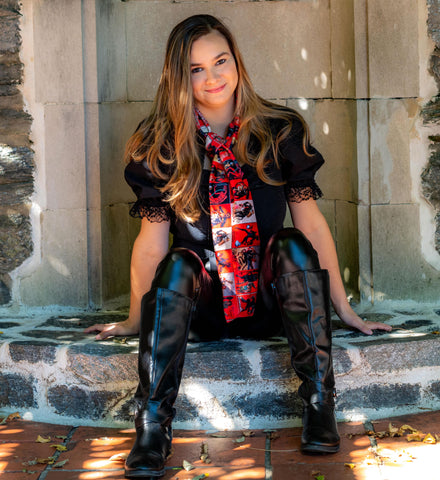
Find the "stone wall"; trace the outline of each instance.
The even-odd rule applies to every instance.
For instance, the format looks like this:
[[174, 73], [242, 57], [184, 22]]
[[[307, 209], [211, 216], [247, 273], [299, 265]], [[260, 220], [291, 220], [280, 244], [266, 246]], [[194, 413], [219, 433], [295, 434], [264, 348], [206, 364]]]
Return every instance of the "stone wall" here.
[[[23, 1], [21, 23], [23, 42], [21, 57], [25, 65], [23, 92], [33, 118], [32, 137], [36, 164], [32, 219], [34, 248], [31, 258], [13, 271], [13, 305], [34, 307], [52, 305], [82, 308], [105, 308], [127, 304], [130, 253], [140, 223], [128, 217], [129, 204], [135, 199], [123, 179], [122, 151], [127, 138], [141, 119], [146, 116], [158, 84], [166, 40], [171, 27], [186, 16], [196, 13], [211, 13], [223, 19], [235, 33], [257, 91], [266, 97], [298, 109], [310, 125], [313, 142], [327, 159], [317, 178], [325, 197], [319, 204], [334, 234], [346, 290], [366, 302], [394, 300], [436, 301], [440, 279], [440, 257], [434, 246], [432, 227], [435, 213], [422, 195], [421, 175], [429, 155], [429, 138], [436, 135], [420, 121], [420, 110], [435, 93], [427, 64], [433, 48], [427, 29], [428, 7], [426, 0], [405, 0], [390, 3], [381, 0], [209, 1], [96, 0], [52, 2], [48, 0]], [[435, 19], [430, 17], [431, 32], [438, 32]], [[437, 190], [433, 185], [430, 203]], [[430, 0], [431, 8], [439, 3]]]
[[9, 304], [11, 300], [11, 293], [12, 281], [9, 274], [27, 258], [31, 255], [33, 246], [31, 227], [29, 217], [30, 197], [33, 191], [33, 153], [29, 136], [32, 117], [25, 112], [23, 99], [20, 89], [22, 83], [23, 69], [19, 54], [21, 44], [20, 27], [20, 2], [16, 0], [2, 1], [0, 8], [0, 305]]
[[[425, 123], [440, 126], [440, 0], [428, 0], [429, 9], [427, 25], [429, 34], [435, 43], [435, 47], [430, 59], [430, 71], [435, 79], [439, 94], [427, 103], [424, 107], [422, 113]], [[422, 178], [423, 192], [426, 199], [435, 207], [436, 211], [435, 220], [436, 224], [435, 237], [435, 248], [440, 254], [440, 134], [434, 134], [429, 137], [431, 144], [431, 154], [427, 165], [422, 174]]]

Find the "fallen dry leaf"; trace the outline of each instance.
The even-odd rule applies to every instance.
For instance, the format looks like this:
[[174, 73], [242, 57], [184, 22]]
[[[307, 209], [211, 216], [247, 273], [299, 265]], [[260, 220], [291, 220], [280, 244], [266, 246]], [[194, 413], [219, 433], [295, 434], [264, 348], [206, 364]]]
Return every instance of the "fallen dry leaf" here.
[[65, 464], [69, 462], [69, 459], [65, 459], [65, 460], [58, 462], [53, 465], [54, 468], [62, 468]]
[[67, 447], [63, 445], [59, 444], [51, 444], [53, 445], [49, 445], [54, 448], [58, 451], [63, 452], [67, 451]]
[[420, 432], [415, 432], [417, 433], [412, 433], [407, 435], [406, 438], [408, 442], [414, 441], [419, 442], [421, 442], [425, 436], [426, 435]]
[[249, 430], [245, 430], [243, 431], [242, 432], [243, 436], [247, 437], [251, 437], [255, 436], [255, 433], [253, 431]]
[[222, 432], [215, 432], [211, 434], [208, 436], [215, 438], [227, 438], [227, 434]]
[[201, 447], [200, 459], [203, 463], [208, 464], [212, 463], [211, 462], [211, 459], [209, 458], [208, 445], [202, 442]]
[[50, 436], [47, 438], [43, 437], [40, 435], [38, 435], [36, 440], [34, 441], [37, 443], [48, 443], [52, 441]]
[[356, 465], [352, 463], [344, 463], [344, 466], [350, 468], [350, 469], [354, 469]]
[[201, 480], [209, 476], [209, 474], [207, 473], [199, 475], [198, 475], [192, 478], [191, 480]]
[[20, 419], [21, 417], [19, 413], [17, 412], [13, 412], [15, 413], [12, 413], [3, 419], [0, 423], [0, 424], [4, 424], [15, 419]]
[[428, 433], [423, 440], [423, 443], [430, 444], [436, 444], [436, 440], [432, 434]]
[[191, 463], [186, 460], [183, 460], [183, 467], [186, 471], [190, 471], [196, 468], [191, 464]]
[[126, 460], [128, 456], [128, 454], [126, 453], [119, 453], [114, 455], [109, 458], [109, 462], [116, 461], [121, 461], [121, 462]]
[[51, 465], [55, 463], [55, 458], [53, 457], [49, 457], [47, 458], [37, 458], [36, 460], [38, 464], [47, 464]]
[[234, 443], [243, 443], [245, 441], [245, 437], [244, 436], [240, 436], [242, 437], [239, 437], [233, 440]]

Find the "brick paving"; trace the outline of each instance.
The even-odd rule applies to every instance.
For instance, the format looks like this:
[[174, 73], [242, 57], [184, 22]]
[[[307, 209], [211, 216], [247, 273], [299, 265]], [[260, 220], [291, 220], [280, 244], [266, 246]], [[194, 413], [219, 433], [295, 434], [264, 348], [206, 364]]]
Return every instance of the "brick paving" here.
[[[319, 456], [306, 456], [299, 453], [301, 428], [290, 428], [271, 431], [264, 430], [224, 432], [190, 431], [176, 430], [173, 445], [173, 453], [167, 464], [164, 480], [186, 480], [201, 479], [203, 475], [212, 480], [290, 480], [342, 480], [346, 479], [367, 480], [407, 480], [411, 479], [436, 480], [440, 478], [440, 443], [426, 443], [422, 441], [429, 432], [432, 436], [432, 442], [436, 442], [436, 434], [440, 440], [440, 412], [427, 412], [388, 419], [350, 423], [340, 423], [341, 448], [338, 454]], [[66, 480], [123, 479], [123, 460], [111, 459], [116, 455], [123, 455], [128, 453], [134, 440], [134, 429], [124, 429], [54, 425], [15, 419], [0, 424], [0, 480]], [[401, 437], [383, 436], [383, 432], [389, 432], [390, 423], [397, 428], [408, 425], [422, 434], [417, 437], [417, 441], [407, 441], [414, 432], [406, 430]], [[199, 458], [203, 447], [208, 454], [211, 463], [205, 463]], [[36, 459], [47, 459], [53, 457], [53, 464], [34, 464]], [[181, 467], [185, 459], [195, 468], [187, 471]], [[36, 443], [38, 436], [51, 441], [45, 443]], [[61, 452], [51, 445], [60, 445]]]

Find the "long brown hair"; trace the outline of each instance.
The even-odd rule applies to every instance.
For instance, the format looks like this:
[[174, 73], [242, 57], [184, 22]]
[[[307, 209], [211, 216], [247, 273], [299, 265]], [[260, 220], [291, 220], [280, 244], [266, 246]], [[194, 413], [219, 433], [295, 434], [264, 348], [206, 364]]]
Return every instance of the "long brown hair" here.
[[[268, 155], [270, 149], [276, 162], [278, 145], [290, 132], [295, 118], [300, 120], [303, 126], [303, 148], [307, 153], [308, 139], [308, 130], [301, 116], [295, 112], [267, 101], [257, 95], [252, 85], [236, 43], [229, 29], [212, 15], [195, 15], [186, 19], [174, 27], [167, 42], [165, 60], [157, 92], [150, 115], [144, 120], [126, 145], [125, 161], [145, 161], [152, 174], [167, 183], [161, 189], [170, 205], [178, 217], [189, 222], [195, 222], [200, 216], [200, 205], [198, 197], [202, 165], [200, 161], [194, 116], [194, 106], [191, 81], [190, 61], [191, 49], [194, 41], [215, 30], [225, 37], [235, 61], [238, 74], [238, 82], [236, 90], [236, 112], [240, 117], [240, 128], [236, 146], [236, 155], [239, 161], [253, 165], [262, 180], [273, 185], [277, 183], [268, 177], [264, 170], [269, 160]], [[283, 126], [274, 139], [267, 123], [270, 118], [284, 120]], [[258, 153], [254, 154], [248, 150], [251, 136], [259, 143]]]

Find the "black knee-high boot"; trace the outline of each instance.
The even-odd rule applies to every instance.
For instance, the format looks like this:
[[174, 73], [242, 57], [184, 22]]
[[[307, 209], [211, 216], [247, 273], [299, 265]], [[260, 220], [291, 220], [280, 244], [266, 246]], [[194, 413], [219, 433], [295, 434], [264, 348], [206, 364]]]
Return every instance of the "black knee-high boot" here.
[[[159, 266], [151, 289], [142, 299], [140, 336], [139, 343], [139, 386], [135, 397], [138, 404], [135, 423], [137, 437], [134, 445], [126, 461], [125, 474], [126, 478], [150, 478], [160, 477], [165, 473], [164, 464], [171, 451], [172, 433], [172, 421], [175, 415], [174, 403], [179, 389], [192, 313], [195, 305], [194, 297], [201, 268], [201, 263], [193, 253], [185, 250], [178, 250], [170, 253]], [[170, 286], [174, 289], [158, 287], [161, 283]]]
[[309, 241], [297, 229], [285, 229], [272, 241], [271, 250], [272, 270], [275, 275], [274, 287], [280, 308], [284, 326], [290, 349], [292, 365], [302, 383], [299, 389], [299, 394], [304, 403], [303, 426], [301, 448], [304, 453], [333, 453], [339, 450], [339, 437], [334, 412], [334, 391], [335, 384], [331, 353], [331, 333], [330, 296], [328, 272], [320, 269], [317, 255]]

